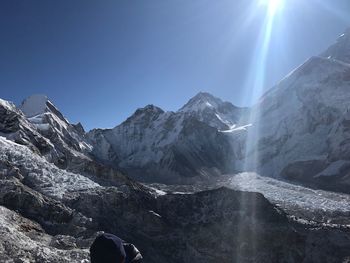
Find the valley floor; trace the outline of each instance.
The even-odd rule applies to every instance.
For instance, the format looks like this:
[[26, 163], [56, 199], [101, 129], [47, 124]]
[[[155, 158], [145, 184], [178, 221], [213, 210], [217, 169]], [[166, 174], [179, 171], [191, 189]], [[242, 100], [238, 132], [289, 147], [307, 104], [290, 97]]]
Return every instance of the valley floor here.
[[302, 223], [306, 223], [325, 224], [329, 226], [335, 226], [350, 227], [350, 195], [341, 193], [313, 189], [292, 183], [258, 175], [258, 174], [250, 172], [246, 172], [232, 175], [226, 175], [216, 182], [210, 185], [198, 185], [194, 186], [182, 185], [173, 185], [151, 184], [151, 186], [161, 191], [170, 192], [181, 193], [185, 194], [220, 187], [222, 186], [241, 191], [258, 192], [264, 195], [268, 200], [282, 209], [290, 216]]
[[241, 173], [225, 178], [228, 178], [224, 185], [237, 190], [256, 192], [260, 192], [269, 200], [280, 207], [288, 213], [296, 216], [324, 223], [338, 223], [348, 225], [350, 226], [350, 195], [320, 190], [315, 190], [302, 186], [267, 177], [260, 176], [254, 173]]

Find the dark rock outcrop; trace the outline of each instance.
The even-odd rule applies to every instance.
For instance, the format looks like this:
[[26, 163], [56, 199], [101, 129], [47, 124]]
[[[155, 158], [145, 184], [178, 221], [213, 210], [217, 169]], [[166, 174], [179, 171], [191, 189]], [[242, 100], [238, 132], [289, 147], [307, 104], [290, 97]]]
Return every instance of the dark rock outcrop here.
[[74, 198], [70, 199], [68, 205], [95, 219], [102, 230], [116, 233], [134, 243], [142, 251], [147, 262], [269, 262], [280, 262], [279, 257], [288, 258], [287, 262], [301, 262], [304, 256], [304, 239], [292, 228], [284, 214], [268, 202], [261, 194], [240, 192], [224, 188], [193, 194], [174, 194], [159, 196], [156, 199], [134, 193], [128, 196], [111, 188], [95, 192], [82, 192]]

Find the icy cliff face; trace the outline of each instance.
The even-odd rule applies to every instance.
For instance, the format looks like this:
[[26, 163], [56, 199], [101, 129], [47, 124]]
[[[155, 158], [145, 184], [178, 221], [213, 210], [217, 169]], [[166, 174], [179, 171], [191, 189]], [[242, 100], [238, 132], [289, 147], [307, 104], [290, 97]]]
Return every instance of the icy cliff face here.
[[[260, 138], [270, 139], [263, 147], [274, 149], [277, 145], [283, 147], [289, 152], [293, 147], [293, 156], [282, 155], [291, 161], [296, 158], [305, 159], [309, 156], [319, 155], [325, 152], [327, 146], [325, 140], [329, 133], [333, 123], [342, 115], [346, 113], [348, 106], [347, 101], [350, 95], [348, 91], [350, 83], [346, 76], [350, 73], [350, 67], [342, 63], [336, 61], [318, 57], [314, 57], [306, 62], [289, 76], [280, 82], [277, 86], [262, 97], [259, 103], [254, 109], [259, 117], [256, 124], [254, 126], [259, 129], [258, 134]], [[278, 144], [277, 141], [283, 139], [286, 140]]]
[[78, 191], [84, 189], [89, 189], [99, 186], [95, 183], [86, 177], [79, 174], [76, 174], [60, 169], [52, 163], [48, 163], [46, 159], [37, 154], [35, 154], [25, 146], [22, 146], [15, 143], [0, 136], [0, 145], [1, 149], [0, 154], [0, 159], [2, 163], [12, 163], [16, 165], [16, 167], [20, 167], [19, 172], [26, 173], [26, 180], [31, 182], [32, 188], [44, 194], [53, 198], [61, 198], [66, 194], [73, 191]]
[[257, 117], [250, 130], [251, 137], [258, 142], [251, 151], [251, 155], [256, 154], [258, 158], [257, 170], [262, 174], [269, 176], [282, 177], [310, 184], [314, 186], [323, 187], [334, 190], [344, 191], [349, 186], [349, 175], [345, 172], [334, 173], [337, 179], [321, 176], [325, 169], [334, 169], [333, 161], [342, 162], [343, 172], [349, 158], [345, 151], [349, 135], [346, 128], [346, 119], [349, 111], [350, 87], [350, 65], [341, 61], [332, 58], [314, 57], [307, 61], [284, 79], [275, 87], [266, 93], [252, 110]]

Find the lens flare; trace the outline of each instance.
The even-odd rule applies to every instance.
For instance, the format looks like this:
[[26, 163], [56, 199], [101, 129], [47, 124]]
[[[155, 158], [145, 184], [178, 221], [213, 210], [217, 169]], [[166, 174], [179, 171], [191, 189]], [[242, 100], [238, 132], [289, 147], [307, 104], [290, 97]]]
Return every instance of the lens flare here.
[[[270, 50], [270, 44], [274, 26], [277, 18], [270, 12], [275, 11], [278, 6], [280, 1], [276, 0], [263, 1], [268, 3], [273, 6], [269, 8], [269, 13], [265, 16], [264, 22], [261, 26], [260, 33], [253, 58], [250, 76], [253, 80], [249, 89], [249, 93], [257, 95], [258, 98], [263, 94], [265, 82], [268, 59], [268, 55]], [[253, 126], [248, 129], [245, 148], [245, 161], [243, 167], [243, 171], [257, 171], [259, 166], [258, 145], [260, 130], [260, 111], [259, 107], [252, 107], [252, 108], [246, 121]]]
[[266, 6], [268, 11], [269, 16], [275, 16], [282, 8], [284, 4], [284, 1], [282, 0], [260, 0], [260, 4]]

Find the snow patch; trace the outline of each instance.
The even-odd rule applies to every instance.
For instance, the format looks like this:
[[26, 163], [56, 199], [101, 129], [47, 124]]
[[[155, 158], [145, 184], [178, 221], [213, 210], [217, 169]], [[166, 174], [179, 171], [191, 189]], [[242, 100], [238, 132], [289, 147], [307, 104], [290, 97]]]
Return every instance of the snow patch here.
[[161, 215], [160, 215], [152, 210], [149, 210], [150, 213], [155, 216], [159, 218], [161, 218]]
[[8, 101], [1, 99], [0, 100], [0, 105], [9, 110], [13, 110], [15, 109], [15, 105], [12, 103]]
[[236, 127], [236, 125], [234, 125], [230, 128], [232, 129], [226, 130], [222, 130], [218, 132], [227, 133], [232, 133], [238, 131], [246, 131], [248, 127], [250, 127], [253, 125], [251, 124], [246, 124], [248, 125], [244, 125], [242, 126]]

